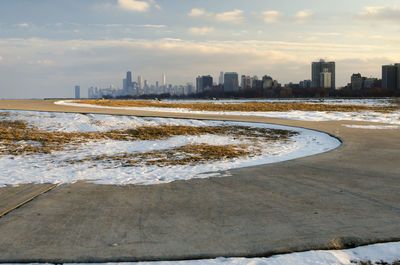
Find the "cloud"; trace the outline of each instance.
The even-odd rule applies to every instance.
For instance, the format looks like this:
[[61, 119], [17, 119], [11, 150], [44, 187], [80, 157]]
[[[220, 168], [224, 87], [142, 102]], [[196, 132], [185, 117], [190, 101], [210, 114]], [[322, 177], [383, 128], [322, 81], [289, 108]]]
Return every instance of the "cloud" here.
[[160, 10], [162, 9], [160, 5], [155, 2], [157, 1], [153, 0], [149, 0], [149, 3], [157, 9]]
[[239, 24], [243, 22], [244, 21], [243, 12], [242, 10], [236, 9], [235, 10], [227, 12], [219, 13], [215, 15], [216, 20], [222, 22], [229, 22], [235, 24]]
[[27, 23], [21, 23], [17, 25], [20, 27], [25, 28], [29, 27], [29, 24]]
[[214, 28], [212, 27], [202, 27], [200, 28], [194, 27], [190, 28], [189, 27], [189, 32], [194, 35], [206, 35], [211, 33], [214, 32]]
[[263, 15], [263, 19], [265, 23], [269, 24], [278, 22], [282, 15], [280, 12], [273, 10], [269, 11], [266, 11], [262, 13]]
[[166, 25], [158, 24], [145, 24], [143, 25], [138, 25], [138, 27], [153, 28], [159, 28], [157, 29], [161, 28], [165, 28], [167, 27]]
[[[188, 40], [167, 38], [153, 39], [113, 39], [91, 40], [80, 39], [70, 40], [54, 40], [34, 38], [26, 39], [17, 38], [13, 39], [0, 38], [0, 54], [4, 59], [0, 66], [0, 78], [4, 87], [10, 87], [1, 97], [15, 98], [71, 96], [75, 82], [85, 88], [94, 85], [104, 87], [112, 83], [118, 87], [122, 86], [123, 73], [129, 70], [140, 74], [152, 84], [160, 78], [161, 73], [167, 71], [172, 84], [183, 84], [193, 81], [198, 74], [216, 74], [222, 70], [261, 76], [267, 73], [283, 83], [294, 82], [309, 78], [310, 64], [315, 59], [326, 55], [338, 62], [337, 71], [337, 80], [339, 85], [346, 84], [353, 71], [378, 77], [382, 64], [400, 61], [400, 45], [394, 45], [388, 42], [377, 43], [365, 42], [343, 44], [326, 40], [309, 42], [302, 39], [298, 42], [249, 40], [243, 38], [223, 41], [213, 40]], [[364, 58], [360, 63], [349, 65], [342, 63], [339, 67], [339, 62], [354, 58]], [[374, 61], [378, 53], [381, 58], [379, 61]], [[298, 66], [301, 71], [291, 71]]]
[[45, 60], [38, 59], [40, 60], [32, 61], [27, 62], [30, 64], [45, 65], [49, 66], [54, 64], [54, 62], [50, 60], [44, 59]]
[[119, 7], [123, 9], [128, 11], [139, 12], [145, 12], [149, 10], [150, 6], [150, 4], [149, 3], [144, 1], [130, 0], [118, 0], [118, 3]]
[[314, 15], [314, 12], [311, 10], [300, 10], [302, 11], [298, 11], [295, 15], [295, 19], [300, 22], [302, 22], [310, 18]]
[[2, 58], [4, 57], [0, 56], [0, 62], [4, 59]]
[[236, 9], [232, 11], [224, 12], [215, 14], [211, 12], [209, 12], [202, 8], [193, 8], [188, 14], [188, 16], [192, 17], [203, 18], [212, 18], [217, 21], [220, 22], [224, 22], [228, 23], [239, 24], [243, 22], [244, 21], [243, 12], [242, 10]]
[[396, 7], [380, 6], [367, 6], [369, 7], [364, 7], [362, 11], [356, 16], [359, 18], [365, 20], [384, 21], [392, 21], [399, 22], [400, 20], [400, 9]]
[[206, 9], [200, 8], [193, 8], [188, 15], [188, 16], [192, 17], [196, 17], [209, 16], [213, 14], [209, 13], [208, 13], [204, 10]]

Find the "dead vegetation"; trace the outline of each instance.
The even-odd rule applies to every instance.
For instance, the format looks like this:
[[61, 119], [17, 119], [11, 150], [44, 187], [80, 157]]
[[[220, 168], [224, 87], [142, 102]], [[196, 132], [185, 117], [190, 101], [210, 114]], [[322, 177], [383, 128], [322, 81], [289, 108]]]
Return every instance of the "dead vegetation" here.
[[391, 102], [393, 104], [399, 107], [397, 108], [400, 108], [400, 98], [394, 98], [396, 99], [392, 99]]
[[160, 166], [193, 164], [226, 159], [231, 159], [260, 153], [261, 151], [257, 146], [260, 142], [287, 141], [293, 136], [299, 133], [291, 131], [265, 128], [257, 128], [245, 126], [206, 126], [202, 127], [166, 125], [154, 126], [146, 126], [122, 130], [116, 130], [105, 132], [55, 132], [43, 131], [20, 120], [0, 120], [0, 155], [22, 155], [49, 154], [53, 152], [67, 150], [73, 152], [80, 144], [91, 141], [100, 141], [108, 139], [122, 141], [159, 140], [181, 135], [228, 135], [237, 139], [247, 140], [252, 146], [228, 144], [224, 145], [192, 144], [176, 148], [158, 151], [132, 154], [125, 153], [112, 156], [101, 155], [89, 157], [79, 160], [70, 160], [66, 163], [80, 163], [89, 161], [106, 163], [118, 166], [156, 165]]
[[109, 167], [131, 167], [156, 165], [160, 167], [176, 165], [192, 165], [220, 160], [232, 159], [246, 156], [251, 154], [246, 145], [223, 145], [223, 146], [203, 144], [191, 144], [171, 149], [159, 150], [150, 152], [131, 154], [126, 153], [117, 155], [101, 155], [78, 160], [68, 160], [67, 163], [73, 163], [91, 162], [96, 163], [98, 162], [107, 163]]
[[172, 103], [154, 101], [118, 100], [80, 100], [74, 102], [104, 106], [121, 107], [144, 107], [167, 108], [183, 108], [195, 111], [224, 111], [231, 112], [235, 111], [252, 112], [268, 112], [272, 111], [274, 112], [299, 111], [327, 111], [350, 112], [372, 111], [385, 113], [398, 110], [400, 109], [400, 105], [396, 106], [374, 106], [352, 105], [342, 105], [313, 103], [291, 102], [282, 103], [278, 102], [274, 103], [262, 102], [232, 103], [224, 103], [218, 104], [210, 102], [178, 103]]

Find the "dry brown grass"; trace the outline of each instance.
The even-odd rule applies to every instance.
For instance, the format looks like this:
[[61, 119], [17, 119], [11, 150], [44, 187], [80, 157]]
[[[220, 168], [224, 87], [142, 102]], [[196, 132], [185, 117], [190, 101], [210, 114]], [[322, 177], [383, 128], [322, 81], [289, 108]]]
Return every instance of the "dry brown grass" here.
[[400, 98], [396, 98], [391, 101], [394, 105], [397, 105], [400, 109]]
[[391, 107], [382, 106], [345, 105], [321, 104], [295, 102], [279, 103], [256, 102], [240, 103], [225, 103], [219, 104], [211, 103], [170, 103], [154, 101], [140, 101], [118, 100], [80, 100], [75, 102], [95, 105], [119, 107], [146, 107], [169, 108], [183, 108], [198, 111], [226, 111], [230, 112], [234, 111], [255, 112], [269, 112], [267, 111], [283, 112], [295, 110], [304, 111], [328, 111], [351, 112], [369, 111], [382, 112], [387, 112], [399, 110], [400, 106], [389, 106]]
[[192, 165], [220, 160], [231, 159], [246, 156], [251, 154], [246, 145], [226, 145], [222, 146], [203, 144], [192, 144], [176, 148], [154, 151], [150, 152], [131, 154], [126, 153], [117, 155], [101, 155], [92, 157], [88, 157], [80, 160], [68, 160], [67, 163], [73, 163], [92, 162], [97, 164], [98, 162], [107, 163], [112, 167], [132, 167], [156, 165], [160, 167], [175, 165]]
[[68, 150], [73, 151], [79, 144], [90, 141], [100, 141], [105, 139], [109, 139], [122, 141], [155, 140], [166, 139], [173, 136], [184, 135], [203, 135], [207, 134], [216, 135], [230, 135], [236, 138], [242, 138], [248, 140], [253, 143], [251, 147], [243, 145], [232, 145], [228, 144], [223, 146], [202, 144], [188, 145], [172, 149], [134, 154], [123, 154], [111, 156], [101, 155], [92, 157], [88, 157], [80, 160], [71, 160], [65, 162], [69, 163], [80, 163], [89, 161], [106, 163], [110, 163], [115, 166], [128, 166], [151, 165], [165, 166], [170, 165], [185, 165], [189, 164], [202, 163], [224, 159], [230, 159], [250, 155], [254, 155], [262, 151], [257, 146], [258, 142], [286, 141], [298, 133], [293, 131], [262, 128], [256, 128], [244, 126], [207, 126], [203, 127], [162, 125], [160, 126], [146, 126], [124, 130], [117, 130], [106, 132], [87, 133], [75, 132], [51, 132], [40, 130], [33, 126], [29, 126], [26, 122], [18, 120], [12, 121], [0, 121], [0, 155], [18, 155], [47, 154], [56, 151]]
[[351, 261], [351, 263], [359, 265], [400, 265], [400, 260], [398, 261], [396, 261], [392, 263], [387, 262], [383, 261], [374, 262], [368, 261]]
[[64, 150], [65, 146], [82, 142], [83, 138], [76, 133], [48, 132], [39, 130], [35, 127], [29, 126], [23, 121], [15, 120], [17, 121], [0, 121], [0, 146], [4, 147], [0, 151], [0, 155], [15, 155], [41, 153], [50, 153], [54, 151]]

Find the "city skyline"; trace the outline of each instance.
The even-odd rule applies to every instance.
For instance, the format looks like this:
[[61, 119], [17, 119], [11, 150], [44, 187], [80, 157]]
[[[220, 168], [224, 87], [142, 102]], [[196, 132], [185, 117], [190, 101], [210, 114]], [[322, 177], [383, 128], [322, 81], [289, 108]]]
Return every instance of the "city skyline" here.
[[283, 84], [311, 78], [311, 69], [309, 63], [321, 59], [336, 62], [336, 87], [346, 86], [352, 73], [360, 73], [364, 76], [381, 77], [381, 66], [398, 63], [400, 59], [400, 10], [398, 1], [388, 0], [371, 0], [337, 1], [334, 6], [315, 0], [296, 2], [285, 0], [279, 2], [255, 0], [246, 2], [234, 0], [208, 1], [157, 0], [51, 1], [46, 0], [30, 1], [19, 1], [3, 0], [0, 5], [0, 80], [2, 80], [0, 98], [67, 97], [74, 96], [70, 88], [79, 83], [82, 88], [93, 86], [103, 87], [113, 84], [120, 86], [120, 74], [134, 68], [149, 83], [162, 82], [162, 72], [167, 74], [167, 84], [178, 84], [195, 83], [195, 76], [211, 74], [218, 84], [220, 71], [235, 72], [245, 75], [270, 75]]

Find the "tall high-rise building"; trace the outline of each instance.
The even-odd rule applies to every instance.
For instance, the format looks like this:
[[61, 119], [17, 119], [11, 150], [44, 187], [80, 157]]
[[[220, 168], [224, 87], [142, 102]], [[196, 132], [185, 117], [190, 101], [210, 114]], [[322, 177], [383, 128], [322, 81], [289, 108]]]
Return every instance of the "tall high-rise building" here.
[[397, 67], [394, 65], [383, 65], [382, 68], [382, 89], [397, 89], [398, 85], [398, 67]]
[[241, 80], [240, 87], [243, 89], [245, 89], [246, 83], [246, 76], [244, 75], [241, 76]]
[[219, 85], [223, 85], [224, 81], [224, 72], [221, 71], [219, 77]]
[[132, 74], [129, 70], [126, 75], [126, 77], [127, 87], [133, 86], [132, 85]]
[[327, 67], [322, 70], [324, 71], [320, 73], [320, 83], [319, 87], [322, 88], [332, 88], [332, 74]]
[[394, 65], [397, 67], [397, 91], [400, 92], [400, 63], [398, 63]]
[[327, 72], [331, 74], [330, 80], [331, 78], [331, 83], [329, 87], [324, 87], [327, 88], [335, 88], [335, 62], [326, 62], [322, 59], [318, 62], [312, 62], [312, 78], [311, 87], [313, 88], [317, 88], [321, 86], [321, 73], [324, 73], [325, 69], [327, 69], [326, 73]]
[[209, 75], [207, 76], [198, 76], [196, 79], [196, 93], [202, 93], [206, 91], [211, 89], [213, 85], [213, 78]]
[[143, 88], [143, 79], [141, 75], [139, 75], [138, 78], [138, 88], [141, 89]]
[[224, 92], [238, 92], [239, 88], [238, 75], [236, 72], [228, 72], [224, 74]]
[[167, 82], [166, 81], [166, 75], [164, 72], [162, 75], [162, 86], [166, 86]]
[[75, 99], [80, 99], [80, 86], [76, 85], [75, 88]]
[[127, 80], [125, 77], [123, 80], [123, 89], [126, 90], [127, 90], [128, 86], [127, 84]]

